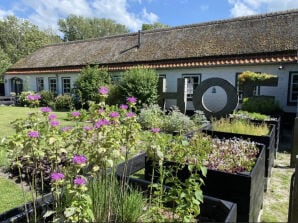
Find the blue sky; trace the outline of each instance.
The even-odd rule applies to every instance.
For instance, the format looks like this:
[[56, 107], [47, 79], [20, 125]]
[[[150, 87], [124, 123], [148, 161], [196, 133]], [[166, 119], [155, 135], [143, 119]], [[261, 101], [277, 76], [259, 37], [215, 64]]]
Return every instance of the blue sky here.
[[298, 9], [298, 0], [0, 0], [0, 20], [9, 15], [13, 15], [19, 18], [27, 19], [34, 24], [38, 25], [42, 29], [50, 28], [58, 32], [58, 28], [57, 21], [61, 18], [65, 18], [70, 14], [74, 14], [88, 17], [109, 18], [114, 20], [119, 23], [126, 25], [132, 32], [141, 29], [142, 24], [158, 22], [172, 26], [183, 25], [232, 18], [242, 16], [293, 9]]

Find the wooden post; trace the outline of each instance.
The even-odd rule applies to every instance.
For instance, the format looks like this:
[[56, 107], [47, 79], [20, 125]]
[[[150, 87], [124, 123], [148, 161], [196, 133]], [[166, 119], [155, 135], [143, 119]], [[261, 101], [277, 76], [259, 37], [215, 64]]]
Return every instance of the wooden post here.
[[183, 78], [178, 78], [177, 81], [177, 106], [178, 106], [180, 111], [185, 114], [186, 110], [186, 94], [185, 90], [186, 90], [185, 86], [186, 80]]
[[296, 117], [295, 120], [293, 132], [292, 137], [292, 143], [291, 154], [291, 158], [290, 167], [295, 168], [295, 165], [296, 157], [298, 154], [298, 117]]
[[290, 192], [289, 210], [288, 217], [288, 221], [289, 223], [293, 223], [298, 222], [298, 156], [297, 154], [295, 161], [295, 171], [291, 179]]

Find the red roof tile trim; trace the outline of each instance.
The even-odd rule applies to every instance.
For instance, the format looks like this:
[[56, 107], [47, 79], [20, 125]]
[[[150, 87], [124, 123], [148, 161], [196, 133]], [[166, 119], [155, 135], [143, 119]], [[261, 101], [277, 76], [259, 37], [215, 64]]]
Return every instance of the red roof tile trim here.
[[[210, 66], [235, 65], [260, 64], [281, 63], [285, 63], [298, 62], [298, 55], [292, 55], [266, 56], [242, 57], [215, 59], [194, 59], [190, 61], [166, 61], [168, 62], [155, 61], [133, 64], [105, 64], [100, 66], [106, 67], [110, 71], [121, 71], [129, 69], [138, 65], [142, 66], [146, 68], [158, 69], [181, 68], [187, 68]], [[28, 75], [29, 74], [33, 74], [66, 73], [79, 73], [84, 66], [77, 66], [75, 67], [52, 67], [48, 68], [28, 69], [9, 69], [5, 74], [9, 75], [22, 74]]]

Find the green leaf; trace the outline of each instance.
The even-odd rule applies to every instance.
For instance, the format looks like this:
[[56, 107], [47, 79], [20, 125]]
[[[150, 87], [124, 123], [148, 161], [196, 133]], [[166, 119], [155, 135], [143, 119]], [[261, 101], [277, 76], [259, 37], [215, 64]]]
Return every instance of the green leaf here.
[[75, 214], [76, 208], [72, 207], [68, 208], [66, 208], [64, 212], [65, 217], [68, 218], [73, 215]]
[[56, 214], [56, 211], [50, 210], [48, 210], [43, 216], [43, 218], [46, 218], [54, 214], [55, 212]]

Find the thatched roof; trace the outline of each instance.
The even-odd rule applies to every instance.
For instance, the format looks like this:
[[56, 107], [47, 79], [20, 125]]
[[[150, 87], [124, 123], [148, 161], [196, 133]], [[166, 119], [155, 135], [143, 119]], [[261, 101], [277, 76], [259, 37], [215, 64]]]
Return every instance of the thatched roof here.
[[79, 66], [89, 64], [110, 65], [130, 63], [139, 63], [151, 61], [160, 62], [165, 61], [198, 58], [217, 58], [229, 56], [254, 55], [267, 53], [282, 52], [295, 52], [298, 48], [298, 10], [291, 10], [282, 12], [217, 21], [155, 30], [140, 32], [140, 45], [138, 48], [138, 33], [133, 33], [107, 37], [45, 46], [13, 65], [10, 70], [47, 68], [68, 67]]

